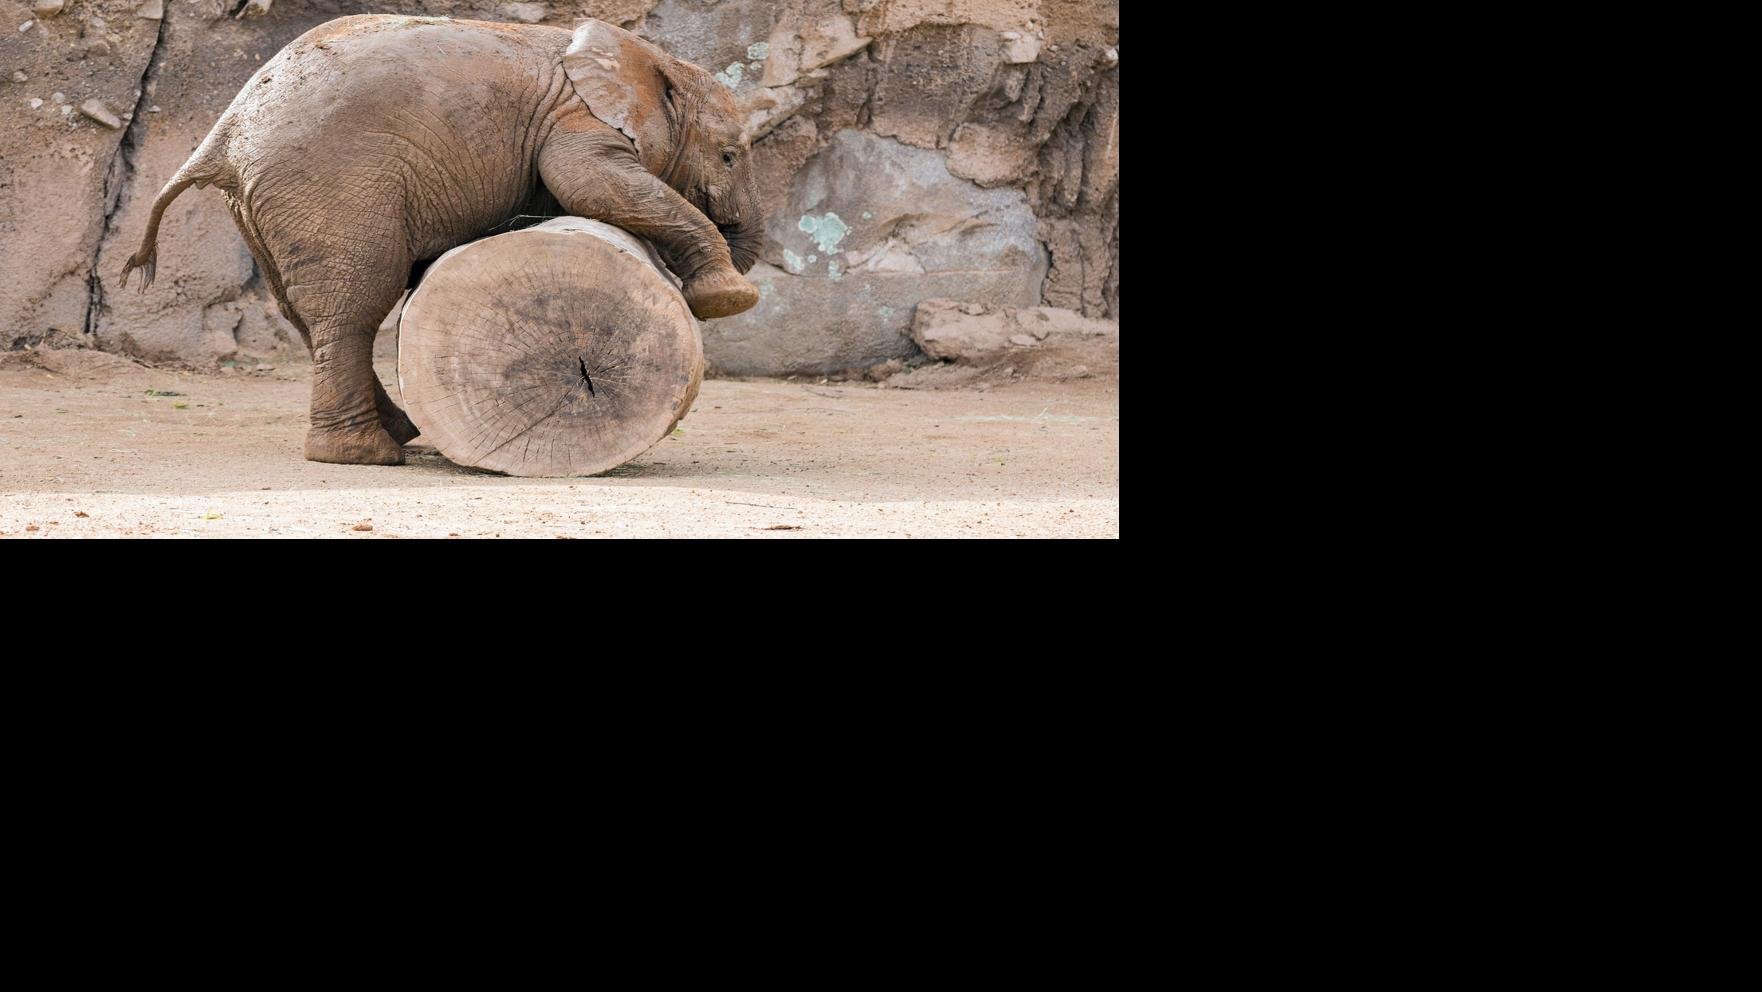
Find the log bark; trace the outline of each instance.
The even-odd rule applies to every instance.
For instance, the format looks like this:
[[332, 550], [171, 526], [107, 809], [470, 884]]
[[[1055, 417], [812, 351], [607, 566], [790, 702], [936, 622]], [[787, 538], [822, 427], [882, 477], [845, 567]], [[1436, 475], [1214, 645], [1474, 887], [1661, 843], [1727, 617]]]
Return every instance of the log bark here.
[[702, 378], [703, 360], [698, 326], [672, 279], [647, 244], [616, 227], [572, 216], [463, 245], [436, 259], [405, 306], [399, 328], [398, 372], [404, 407], [424, 438], [454, 463], [521, 476], [559, 477], [598, 474], [628, 461], [666, 437], [691, 406]]

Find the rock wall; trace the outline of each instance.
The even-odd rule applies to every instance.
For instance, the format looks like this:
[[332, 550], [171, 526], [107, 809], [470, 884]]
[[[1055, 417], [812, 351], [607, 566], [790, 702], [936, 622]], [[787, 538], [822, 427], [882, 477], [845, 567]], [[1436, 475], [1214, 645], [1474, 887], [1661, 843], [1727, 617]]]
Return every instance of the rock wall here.
[[919, 354], [910, 332], [918, 302], [936, 297], [995, 307], [1061, 306], [1094, 317], [1118, 318], [1118, 0], [580, 0], [504, 3], [472, 0], [0, 0], [0, 188], [0, 347], [97, 347], [149, 360], [206, 364], [303, 357], [303, 348], [279, 316], [218, 194], [192, 189], [169, 208], [159, 235], [159, 280], [147, 295], [121, 291], [117, 273], [139, 240], [152, 200], [261, 62], [315, 24], [346, 13], [389, 12], [570, 26], [587, 15], [619, 23], [716, 72], [747, 109], [762, 191], [771, 212], [761, 264], [751, 274], [764, 296], [753, 312], [704, 324], [706, 355], [716, 369], [735, 374], [835, 372]]

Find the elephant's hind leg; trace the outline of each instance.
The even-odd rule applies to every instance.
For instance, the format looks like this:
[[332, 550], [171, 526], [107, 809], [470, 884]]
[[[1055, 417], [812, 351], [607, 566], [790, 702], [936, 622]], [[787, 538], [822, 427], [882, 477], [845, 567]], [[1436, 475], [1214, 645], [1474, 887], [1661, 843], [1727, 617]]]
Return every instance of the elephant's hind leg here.
[[310, 332], [298, 314], [288, 302], [283, 281], [273, 258], [263, 243], [255, 225], [237, 198], [230, 194], [226, 198], [237, 228], [246, 244], [260, 274], [268, 286], [282, 315], [298, 332], [310, 355], [312, 348]]

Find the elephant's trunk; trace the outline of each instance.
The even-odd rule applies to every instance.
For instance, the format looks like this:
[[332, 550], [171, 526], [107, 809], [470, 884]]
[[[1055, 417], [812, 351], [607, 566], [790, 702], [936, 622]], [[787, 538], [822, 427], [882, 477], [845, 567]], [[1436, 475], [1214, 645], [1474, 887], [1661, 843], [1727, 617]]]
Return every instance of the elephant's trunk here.
[[735, 268], [743, 274], [749, 271], [757, 261], [763, 240], [763, 227], [758, 221], [745, 220], [737, 224], [718, 227], [729, 248]]

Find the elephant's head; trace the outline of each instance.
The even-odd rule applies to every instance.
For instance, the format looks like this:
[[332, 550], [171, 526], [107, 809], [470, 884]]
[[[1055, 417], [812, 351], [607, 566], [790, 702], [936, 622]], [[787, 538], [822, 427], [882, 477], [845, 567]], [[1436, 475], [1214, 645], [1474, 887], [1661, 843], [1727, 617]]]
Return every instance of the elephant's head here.
[[590, 20], [577, 27], [563, 60], [565, 73], [594, 116], [631, 139], [644, 167], [677, 191], [714, 223], [727, 243], [736, 269], [745, 274], [756, 262], [762, 237], [762, 215], [739, 110], [731, 92], [702, 68], [674, 57], [637, 36], [601, 21]]

